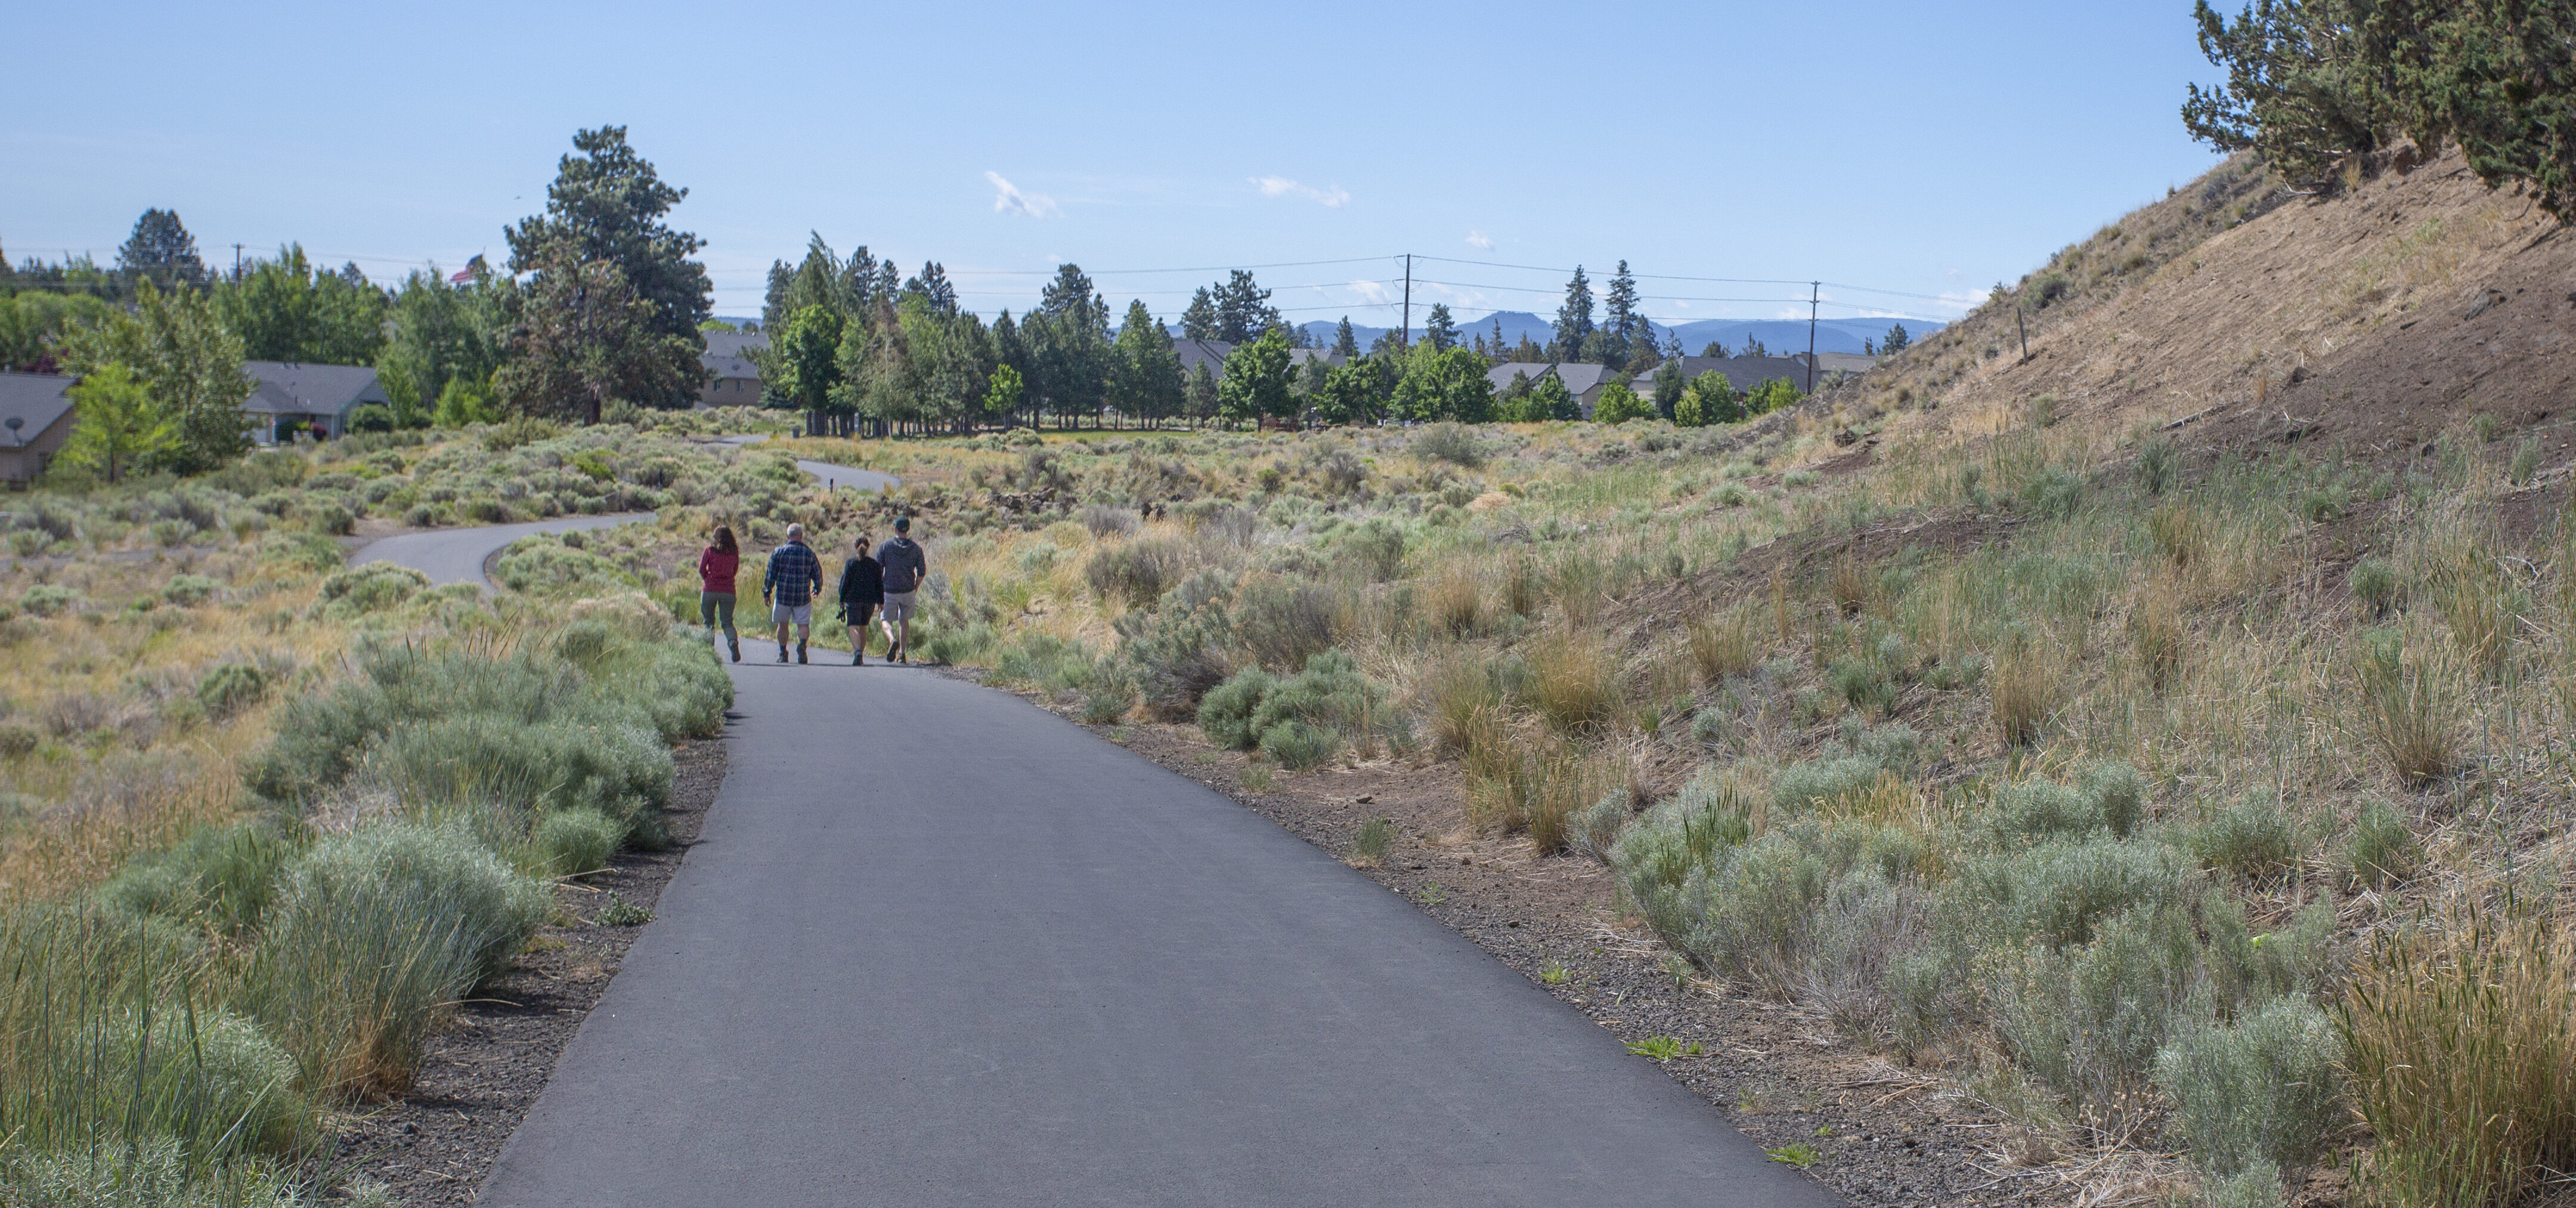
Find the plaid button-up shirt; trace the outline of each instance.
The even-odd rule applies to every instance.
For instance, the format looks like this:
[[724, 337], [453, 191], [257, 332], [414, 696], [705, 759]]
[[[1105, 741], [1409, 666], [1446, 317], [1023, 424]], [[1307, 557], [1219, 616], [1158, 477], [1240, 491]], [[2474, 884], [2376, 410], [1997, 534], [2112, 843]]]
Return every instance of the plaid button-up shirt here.
[[791, 542], [775, 549], [769, 557], [764, 576], [764, 593], [773, 593], [777, 604], [792, 607], [807, 605], [824, 584], [819, 558], [802, 542]]

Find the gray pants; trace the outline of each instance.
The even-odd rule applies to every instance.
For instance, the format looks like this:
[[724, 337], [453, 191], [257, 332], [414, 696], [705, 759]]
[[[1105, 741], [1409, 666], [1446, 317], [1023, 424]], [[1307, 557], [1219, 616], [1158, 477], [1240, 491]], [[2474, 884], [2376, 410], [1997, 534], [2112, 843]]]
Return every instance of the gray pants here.
[[736, 638], [734, 615], [737, 595], [731, 592], [701, 591], [700, 605], [703, 622], [711, 634], [718, 626], [720, 620], [722, 630], [729, 639]]

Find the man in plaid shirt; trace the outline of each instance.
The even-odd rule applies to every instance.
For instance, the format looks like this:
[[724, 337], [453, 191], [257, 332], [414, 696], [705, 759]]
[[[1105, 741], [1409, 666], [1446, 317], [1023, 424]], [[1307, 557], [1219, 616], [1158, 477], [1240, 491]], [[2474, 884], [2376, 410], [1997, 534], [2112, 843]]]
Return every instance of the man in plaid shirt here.
[[791, 622], [796, 630], [796, 663], [807, 663], [807, 647], [812, 619], [812, 597], [823, 588], [823, 576], [819, 559], [805, 544], [802, 524], [790, 524], [785, 543], [770, 554], [764, 575], [763, 602], [771, 604], [779, 648], [778, 663], [788, 663], [787, 631]]

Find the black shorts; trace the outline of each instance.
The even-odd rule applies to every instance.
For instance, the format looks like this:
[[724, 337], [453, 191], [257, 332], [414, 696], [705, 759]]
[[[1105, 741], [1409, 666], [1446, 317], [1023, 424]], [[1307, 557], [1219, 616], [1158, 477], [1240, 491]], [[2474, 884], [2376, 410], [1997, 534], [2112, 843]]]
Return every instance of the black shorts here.
[[863, 602], [852, 602], [844, 605], [847, 627], [858, 630], [866, 626], [877, 606], [873, 603]]

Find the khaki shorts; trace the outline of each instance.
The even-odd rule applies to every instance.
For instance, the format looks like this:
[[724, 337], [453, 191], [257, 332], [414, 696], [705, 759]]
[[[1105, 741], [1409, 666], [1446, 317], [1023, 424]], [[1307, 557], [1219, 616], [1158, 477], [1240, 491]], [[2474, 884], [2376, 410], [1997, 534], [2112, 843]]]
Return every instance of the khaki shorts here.
[[889, 623], [901, 623], [911, 618], [917, 610], [917, 592], [884, 592], [882, 618]]
[[772, 606], [773, 624], [792, 624], [810, 627], [812, 620], [812, 604], [796, 605], [781, 604]]

